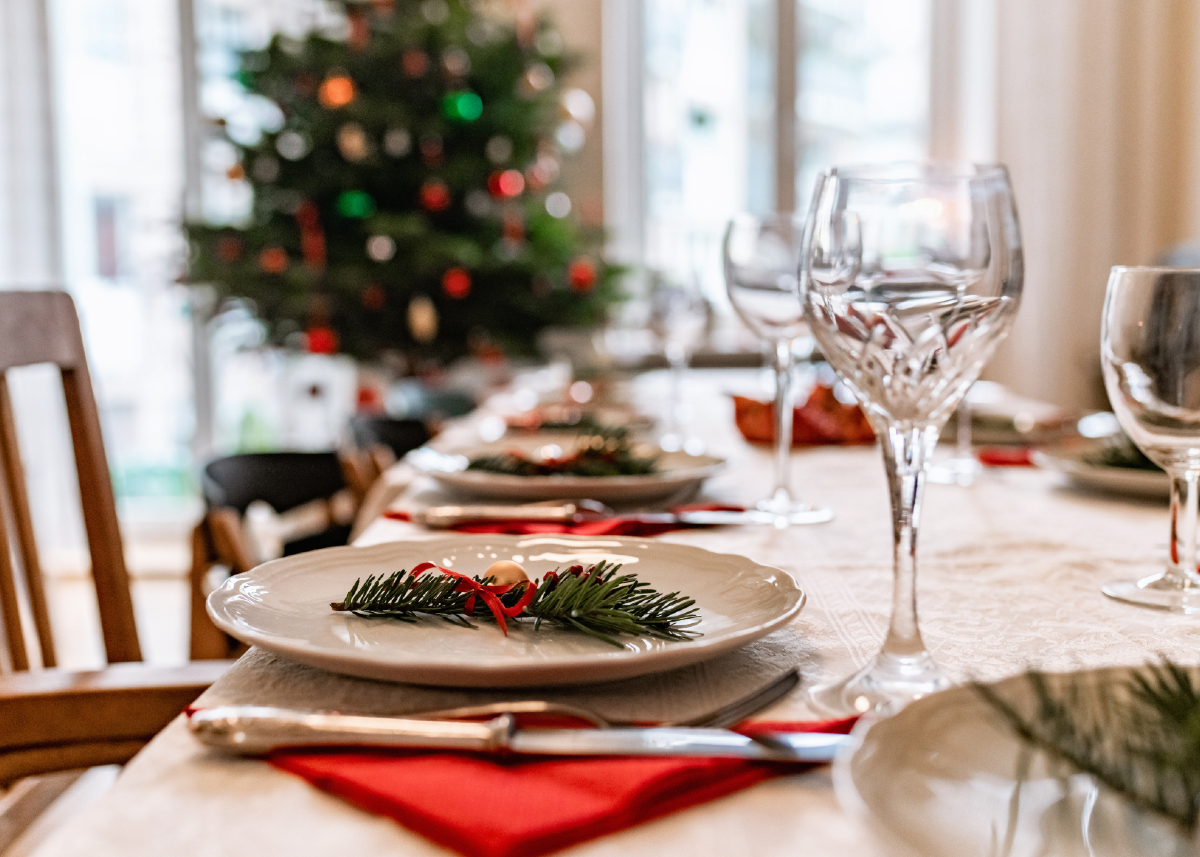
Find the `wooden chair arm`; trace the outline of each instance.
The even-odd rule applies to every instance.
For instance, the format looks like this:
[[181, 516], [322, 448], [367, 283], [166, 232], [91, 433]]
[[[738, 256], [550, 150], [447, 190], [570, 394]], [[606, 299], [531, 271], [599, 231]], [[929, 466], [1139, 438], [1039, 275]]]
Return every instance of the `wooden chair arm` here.
[[[210, 685], [232, 663], [228, 661], [202, 661], [175, 668], [159, 668], [136, 664], [121, 664], [90, 672], [48, 670], [0, 675], [0, 783], [28, 774], [120, 761], [119, 757], [147, 742]], [[39, 759], [53, 763], [49, 769], [33, 763]]]

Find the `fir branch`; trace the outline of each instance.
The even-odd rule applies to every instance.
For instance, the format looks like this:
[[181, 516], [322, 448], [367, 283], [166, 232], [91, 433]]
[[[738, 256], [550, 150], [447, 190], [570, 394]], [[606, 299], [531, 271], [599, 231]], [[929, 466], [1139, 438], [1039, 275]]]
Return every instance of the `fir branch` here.
[[[673, 641], [693, 640], [700, 633], [690, 629], [701, 621], [694, 600], [675, 592], [662, 594], [633, 574], [617, 575], [620, 566], [602, 562], [585, 570], [581, 565], [553, 572], [534, 582], [537, 587], [533, 600], [516, 619], [532, 619], [535, 631], [545, 622], [584, 633], [623, 649], [616, 635], [647, 636]], [[464, 614], [471, 592], [459, 591], [459, 580], [445, 575], [429, 573], [414, 577], [405, 570], [387, 576], [369, 577], [364, 581], [356, 580], [343, 601], [330, 603], [332, 609], [366, 617], [384, 617], [413, 621], [422, 615], [433, 615], [468, 624]], [[513, 607], [525, 592], [520, 585], [498, 596], [505, 607]], [[475, 619], [488, 619], [487, 611], [476, 610]]]
[[1081, 770], [1139, 805], [1176, 820], [1188, 833], [1195, 831], [1200, 804], [1200, 686], [1195, 671], [1165, 660], [1159, 665], [1149, 664], [1122, 684], [1106, 684], [1089, 675], [1057, 677], [1053, 682], [1046, 674], [1033, 670], [1025, 675], [1035, 701], [1031, 714], [1024, 713], [991, 686], [976, 682], [973, 687], [1023, 741]]

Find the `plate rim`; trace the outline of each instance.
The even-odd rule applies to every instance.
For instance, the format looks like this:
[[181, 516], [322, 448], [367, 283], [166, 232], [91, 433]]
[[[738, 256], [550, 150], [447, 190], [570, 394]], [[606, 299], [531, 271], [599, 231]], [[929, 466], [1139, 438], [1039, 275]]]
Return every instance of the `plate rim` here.
[[[589, 543], [599, 540], [646, 544], [697, 551], [719, 557], [731, 557], [779, 574], [791, 585], [786, 594], [794, 593], [794, 603], [767, 621], [712, 637], [688, 641], [688, 648], [661, 648], [648, 652], [627, 649], [591, 652], [548, 662], [497, 660], [493, 662], [465, 664], [460, 660], [432, 660], [390, 662], [393, 671], [427, 672], [432, 670], [475, 676], [480, 680], [472, 686], [530, 686], [539, 682], [523, 682], [518, 685], [485, 683], [512, 673], [535, 673], [559, 670], [586, 670], [597, 665], [618, 669], [665, 660], [666, 664], [628, 674], [632, 675], [658, 672], [705, 660], [742, 646], [788, 625], [807, 604], [807, 594], [792, 573], [742, 555], [713, 551], [693, 545], [627, 536], [580, 537], [568, 534], [550, 534], [556, 539]], [[241, 586], [262, 581], [250, 575], [279, 573], [281, 568], [321, 561], [321, 556], [351, 551], [383, 553], [403, 547], [416, 550], [419, 544], [470, 539], [511, 540], [535, 538], [539, 536], [502, 534], [459, 534], [428, 539], [384, 542], [366, 546], [337, 546], [268, 561], [245, 573], [229, 577], [206, 598], [206, 611], [215, 625], [238, 640], [267, 650], [285, 658], [343, 674], [365, 676], [365, 672], [350, 672], [313, 661], [350, 661], [364, 669], [382, 664], [380, 658], [366, 651], [350, 650], [338, 653], [293, 637], [250, 629], [224, 614], [217, 606], [227, 597], [236, 597]], [[432, 680], [383, 679], [437, 685]], [[295, 650], [314, 658], [308, 662], [294, 656]], [[603, 680], [583, 676], [579, 682]], [[378, 677], [380, 671], [371, 669], [369, 677]], [[456, 681], [445, 686], [468, 686]], [[564, 684], [553, 679], [545, 684]], [[289, 651], [280, 651], [285, 643]]]
[[[835, 757], [831, 774], [836, 798], [847, 814], [862, 821], [882, 840], [892, 843], [900, 853], [914, 857], [925, 857], [926, 853], [893, 825], [884, 821], [886, 817], [873, 809], [858, 787], [852, 769], [854, 759], [866, 743], [872, 731], [882, 724], [893, 721], [895, 717], [912, 716], [914, 706], [923, 712], [936, 706], [969, 706], [964, 714], [971, 719], [975, 717], [979, 702], [972, 706], [968, 704], [970, 687], [965, 683], [915, 701], [892, 717], [883, 716], [873, 711], [863, 716], [851, 731], [850, 740]], [[1134, 665], [1111, 665], [1070, 670], [1051, 670], [1041, 671], [1052, 683], [1068, 676], [1084, 676], [1091, 681], [1104, 680], [1109, 676], [1126, 675], [1145, 667]], [[1026, 674], [1021, 672], [984, 683], [991, 688], [1003, 688], [1026, 684]], [[924, 736], [909, 736], [908, 745]], [[1191, 671], [1200, 673], [1200, 666], [1188, 666]], [[1010, 740], [1017, 741], [1017, 736], [1013, 735]]]

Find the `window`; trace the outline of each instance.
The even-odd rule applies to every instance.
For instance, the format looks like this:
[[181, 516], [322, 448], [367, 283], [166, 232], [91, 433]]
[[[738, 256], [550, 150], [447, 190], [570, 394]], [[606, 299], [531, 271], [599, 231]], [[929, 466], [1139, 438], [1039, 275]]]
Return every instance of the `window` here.
[[[626, 255], [675, 279], [699, 278], [710, 298], [722, 305], [718, 244], [727, 220], [738, 211], [805, 210], [817, 170], [831, 163], [922, 158], [928, 150], [930, 0], [646, 0], [606, 7], [606, 145], [621, 154], [606, 155], [606, 182], [625, 183], [624, 191], [607, 189], [609, 223]], [[630, 68], [638, 78], [621, 87], [611, 68]], [[610, 99], [607, 93], [624, 90], [629, 99]], [[778, 68], [793, 72], [780, 87]], [[638, 158], [641, 170], [619, 166]], [[791, 134], [779, 124], [795, 123]]]

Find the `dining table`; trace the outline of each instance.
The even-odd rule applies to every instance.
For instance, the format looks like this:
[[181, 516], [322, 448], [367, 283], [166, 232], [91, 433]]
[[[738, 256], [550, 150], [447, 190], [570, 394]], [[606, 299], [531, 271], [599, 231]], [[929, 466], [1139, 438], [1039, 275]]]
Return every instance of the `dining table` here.
[[[927, 484], [921, 516], [918, 587], [921, 628], [928, 649], [955, 682], [998, 679], [1033, 668], [1052, 671], [1145, 663], [1164, 656], [1191, 663], [1200, 649], [1200, 618], [1141, 609], [1105, 598], [1100, 586], [1166, 562], [1167, 501], [1091, 493], [1068, 484], [1060, 473], [1029, 466], [987, 467], [970, 486]], [[892, 606], [892, 519], [878, 445], [798, 447], [792, 457], [797, 495], [835, 510], [832, 522], [808, 526], [737, 525], [675, 530], [657, 539], [745, 557], [790, 573], [807, 597], [805, 606], [786, 627], [728, 654], [684, 668], [604, 684], [537, 689], [538, 696], [586, 706], [613, 718], [674, 719], [714, 706], [787, 669], [798, 667], [803, 684], [757, 717], [770, 720], [814, 719], [805, 690], [865, 664], [879, 648]], [[201, 855], [441, 855], [452, 853], [390, 820], [364, 812], [260, 760], [223, 755], [196, 742], [181, 715], [127, 764], [109, 792], [53, 833], [37, 851], [38, 857]], [[842, 808], [827, 765], [765, 780], [741, 791], [561, 851], [574, 857], [633, 857], [668, 854], [725, 857], [804, 854], [808, 857], [887, 854], [887, 844], [861, 815]], [[362, 713], [401, 713], [501, 698], [529, 698], [530, 692], [421, 687], [344, 676], [300, 665], [253, 647], [198, 700], [198, 707], [237, 703]], [[695, 370], [686, 379], [691, 435], [727, 464], [702, 487], [698, 500], [750, 506], [772, 490], [772, 449], [746, 442], [736, 431], [731, 394], [759, 390], [758, 370]], [[459, 444], [494, 430], [512, 396], [503, 391], [474, 413], [448, 427], [434, 443]], [[389, 500], [394, 509], [432, 503], [446, 495], [402, 461], [390, 480], [403, 488]], [[446, 535], [380, 515], [362, 529], [357, 546]], [[667, 399], [667, 373], [651, 372], [629, 380], [627, 394], [634, 406], [654, 415]]]

